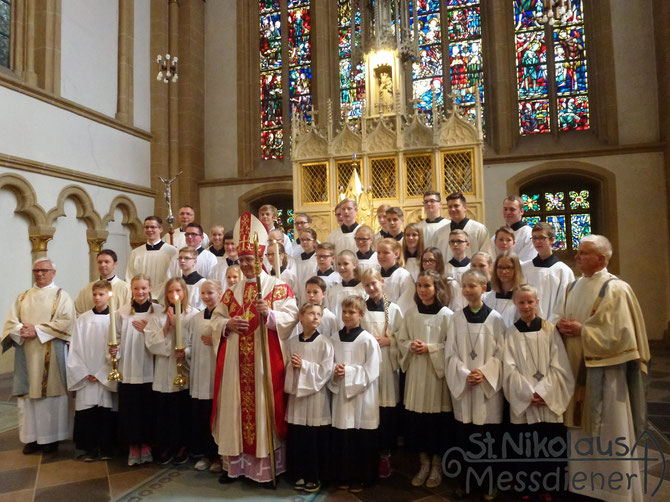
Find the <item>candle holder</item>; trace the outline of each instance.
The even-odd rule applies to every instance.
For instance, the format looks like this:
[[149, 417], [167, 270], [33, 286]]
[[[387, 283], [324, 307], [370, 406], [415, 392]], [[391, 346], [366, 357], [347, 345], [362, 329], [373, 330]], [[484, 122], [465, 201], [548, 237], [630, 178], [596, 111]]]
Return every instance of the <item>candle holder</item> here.
[[[183, 362], [179, 361], [177, 363], [177, 375], [173, 381], [173, 385], [179, 387], [183, 387], [186, 385], [187, 381], [186, 377], [183, 374]], [[180, 347], [176, 346], [174, 351], [185, 351], [185, 346]]]
[[[118, 357], [112, 357], [111, 360], [112, 365], [112, 369], [108, 376], [108, 381], [113, 382], [122, 380], [123, 376], [118, 369]], [[111, 342], [107, 345], [110, 347], [118, 347], [120, 343], [113, 343]]]

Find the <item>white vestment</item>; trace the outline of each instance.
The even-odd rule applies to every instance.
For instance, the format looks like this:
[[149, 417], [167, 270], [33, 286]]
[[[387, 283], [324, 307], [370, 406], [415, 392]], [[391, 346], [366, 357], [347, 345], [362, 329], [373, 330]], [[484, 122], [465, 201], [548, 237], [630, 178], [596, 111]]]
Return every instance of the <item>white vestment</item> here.
[[381, 363], [381, 351], [378, 343], [372, 335], [363, 329], [352, 341], [346, 341], [351, 335], [342, 332], [334, 335], [331, 340], [333, 344], [335, 355], [335, 364], [345, 364], [345, 377], [336, 377], [334, 373], [328, 385], [332, 393], [332, 427], [339, 429], [362, 429], [373, 430], [378, 428], [379, 422], [379, 374]]
[[116, 326], [119, 345], [119, 351], [117, 357], [119, 361], [119, 370], [122, 375], [122, 382], [126, 384], [140, 384], [153, 382], [154, 372], [154, 355], [147, 350], [145, 343], [145, 334], [137, 330], [133, 325], [133, 321], [149, 321], [161, 307], [157, 304], [152, 304], [148, 312], [135, 312], [133, 304], [127, 304], [119, 309], [116, 313], [117, 317]]
[[430, 247], [437, 247], [437, 238], [440, 230], [444, 227], [449, 225], [450, 221], [447, 219], [439, 217], [436, 221], [430, 223], [425, 219], [421, 221], [417, 224], [423, 233], [424, 250]]
[[544, 265], [548, 261], [541, 261], [538, 255], [535, 259], [522, 263], [522, 269], [524, 276], [525, 282], [533, 286], [538, 290], [538, 294], [540, 305], [540, 315], [544, 318], [555, 324], [558, 320], [556, 312], [558, 306], [564, 299], [567, 286], [574, 281], [574, 274], [568, 266], [561, 262], [554, 259], [550, 260], [551, 266]]
[[326, 241], [334, 245], [335, 247], [335, 255], [337, 256], [342, 250], [349, 250], [356, 254], [357, 249], [354, 238], [355, 232], [359, 225], [356, 222], [354, 229], [350, 232], [344, 233], [341, 227], [338, 227], [329, 234]]
[[[448, 412], [452, 410], [451, 400], [445, 379], [445, 344], [448, 332], [448, 327], [453, 313], [448, 307], [443, 307], [436, 313], [421, 313], [416, 305], [405, 314], [398, 337], [401, 369], [406, 373], [404, 400], [405, 408], [410, 411], [420, 413], [433, 413]], [[415, 340], [423, 341], [428, 347], [428, 352], [424, 354], [416, 354], [411, 350], [410, 345]]]
[[382, 362], [379, 379], [379, 405], [383, 407], [394, 407], [400, 402], [399, 377], [399, 356], [397, 336], [400, 330], [403, 319], [402, 314], [398, 306], [392, 302], [388, 304], [388, 320], [385, 311], [372, 311], [368, 309], [361, 321], [361, 327], [376, 337], [387, 337], [391, 343], [381, 348]]
[[398, 305], [402, 312], [408, 312], [415, 304], [414, 299], [414, 295], [416, 287], [410, 273], [405, 269], [398, 267], [392, 272], [390, 276], [386, 277], [382, 274], [384, 281], [382, 289], [388, 300]]
[[[208, 250], [203, 248], [198, 248], [199, 252], [195, 266], [195, 270], [203, 277], [206, 279], [210, 278], [212, 269], [218, 264], [217, 257]], [[167, 271], [167, 278], [177, 277], [181, 277], [182, 273], [178, 264], [178, 253], [172, 261]]]
[[186, 349], [186, 356], [189, 364], [190, 372], [189, 392], [192, 398], [204, 400], [212, 400], [214, 389], [214, 377], [216, 361], [216, 355], [212, 345], [205, 345], [201, 338], [204, 334], [210, 336], [210, 329], [211, 319], [206, 319], [206, 310], [202, 310], [189, 319], [186, 325], [189, 343]]
[[327, 307], [335, 316], [338, 322], [338, 329], [343, 327], [342, 316], [342, 302], [347, 296], [354, 295], [366, 299], [367, 295], [363, 286], [359, 281], [355, 286], [344, 286], [340, 283], [335, 284], [327, 289], [327, 295], [323, 302]]
[[409, 272], [414, 282], [416, 283], [420, 270], [420, 263], [418, 258], [414, 257], [409, 257], [405, 262], [404, 268]]
[[[337, 334], [340, 328], [341, 318], [339, 321], [332, 312], [326, 307], [322, 307], [323, 312], [320, 324], [318, 330], [321, 334], [329, 338]], [[298, 321], [290, 336], [291, 339], [297, 336], [304, 331], [302, 324]]]
[[516, 308], [511, 297], [509, 298], [505, 298], [506, 295], [497, 293], [493, 290], [485, 293], [482, 297], [483, 302], [491, 308], [500, 314], [504, 321], [506, 327], [512, 326], [519, 316]]
[[[504, 349], [504, 340], [505, 326], [502, 317], [492, 309], [483, 323], [468, 323], [463, 309], [453, 315], [448, 331], [445, 349], [447, 383], [452, 397], [452, 403], [455, 419], [463, 423], [472, 423], [476, 425], [493, 424], [502, 422], [503, 401], [502, 386], [502, 360]], [[483, 382], [473, 386], [467, 383], [467, 377], [474, 368], [481, 370], [485, 378]], [[483, 305], [482, 309], [489, 308]]]
[[[561, 423], [574, 389], [574, 380], [562, 339], [555, 329], [553, 324], [538, 319], [541, 328], [537, 331], [521, 331], [514, 325], [507, 328], [505, 336], [505, 350], [503, 362], [503, 384], [504, 394], [510, 404], [510, 418], [512, 424], [547, 422]], [[530, 405], [535, 392], [545, 401], [546, 406]]]
[[152, 289], [155, 298], [161, 299], [163, 292], [163, 286], [168, 277], [167, 276], [168, 270], [177, 252], [176, 248], [164, 242], [160, 249], [148, 251], [146, 243], [133, 249], [128, 260], [126, 274], [125, 276], [130, 282], [135, 275], [140, 274], [146, 274], [151, 280]]
[[300, 305], [305, 301], [305, 282], [317, 274], [318, 267], [315, 253], [311, 254], [307, 259], [303, 259], [301, 252], [295, 256], [296, 267], [295, 272], [295, 287], [292, 288], [296, 297], [297, 304]]
[[[328, 336], [316, 333], [308, 340], [300, 340], [301, 336], [292, 337], [286, 344], [288, 362], [286, 370], [284, 390], [288, 397], [286, 413], [286, 419], [289, 424], [308, 426], [322, 426], [331, 424], [330, 398], [327, 388], [327, 384], [332, 376], [334, 365], [334, 349], [331, 341]], [[302, 365], [299, 369], [294, 367], [289, 361], [293, 353], [299, 354], [302, 359]]]
[[[490, 238], [487, 228], [482, 224], [469, 218], [463, 229], [467, 233], [470, 244], [466, 251], [466, 255], [471, 258], [476, 252], [483, 251], [488, 253], [495, 258], [495, 249]], [[451, 231], [451, 225], [445, 225], [436, 234], [437, 241], [435, 247], [439, 248], [442, 252], [444, 257], [445, 263], [449, 261], [453, 256], [449, 244], [449, 235]]]
[[[110, 323], [109, 314], [97, 314], [90, 310], [78, 318], [72, 335], [70, 349], [68, 353], [67, 370], [68, 390], [76, 391], [75, 408], [78, 411], [98, 406], [108, 408], [117, 409], [117, 382], [111, 382], [107, 379], [111, 369], [108, 344], [110, 340]], [[87, 379], [88, 374], [94, 376], [98, 381], [92, 382]]]

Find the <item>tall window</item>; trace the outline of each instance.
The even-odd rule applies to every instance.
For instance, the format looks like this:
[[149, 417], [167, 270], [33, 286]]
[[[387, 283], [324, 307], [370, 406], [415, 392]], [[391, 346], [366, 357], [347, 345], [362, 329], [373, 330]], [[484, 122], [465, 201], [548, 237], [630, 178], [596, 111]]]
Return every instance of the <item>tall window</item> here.
[[10, 63], [10, 7], [10, 0], [0, 0], [0, 66], [9, 67]]
[[597, 215], [599, 187], [597, 183], [591, 180], [577, 176], [570, 176], [564, 178], [540, 181], [526, 185], [521, 188], [521, 196], [524, 202], [524, 220], [531, 226], [540, 221], [545, 221], [553, 225], [556, 232], [554, 247], [555, 251], [576, 251], [582, 238], [592, 233], [597, 225]]
[[[362, 106], [365, 95], [365, 70], [362, 62], [354, 63], [352, 57], [352, 52], [354, 40], [360, 40], [361, 26], [361, 13], [358, 4], [353, 6], [351, 0], [338, 0], [338, 45], [340, 84], [340, 102], [342, 117], [346, 114], [351, 118], [361, 117], [362, 111]], [[351, 7], [355, 8], [353, 27], [351, 20]]]
[[[417, 29], [419, 37], [419, 58], [412, 66], [413, 96], [417, 103], [416, 107], [429, 115], [432, 107], [433, 88], [438, 105], [444, 105], [444, 92], [450, 93], [454, 100], [474, 119], [476, 89], [479, 88], [480, 98], [483, 105], [483, 83], [482, 60], [481, 25], [479, 0], [447, 0], [443, 2], [436, 0], [417, 0]], [[446, 88], [443, 79], [443, 54], [446, 49], [449, 56], [449, 80]], [[446, 32], [442, 29], [446, 17]], [[413, 5], [410, 9], [413, 16]]]
[[[310, 0], [259, 0], [260, 51], [261, 147], [262, 159], [281, 159], [284, 155], [284, 133], [290, 122], [283, 120], [286, 114], [290, 115], [294, 109], [302, 115], [306, 114], [311, 108], [311, 76], [310, 7]], [[290, 104], [285, 110], [283, 96], [288, 95]], [[289, 28], [285, 34], [282, 30], [282, 23]], [[288, 82], [288, 91], [284, 87], [284, 82]], [[283, 15], [282, 3], [286, 8]], [[282, 64], [287, 59], [288, 65]]]
[[[526, 135], [548, 133], [552, 131], [584, 130], [589, 128], [589, 106], [587, 76], [586, 43], [584, 33], [584, 18], [581, 0], [571, 0], [572, 9], [565, 12], [545, 12], [543, 0], [514, 0], [515, 30], [520, 135]], [[554, 22], [543, 22], [552, 17]]]

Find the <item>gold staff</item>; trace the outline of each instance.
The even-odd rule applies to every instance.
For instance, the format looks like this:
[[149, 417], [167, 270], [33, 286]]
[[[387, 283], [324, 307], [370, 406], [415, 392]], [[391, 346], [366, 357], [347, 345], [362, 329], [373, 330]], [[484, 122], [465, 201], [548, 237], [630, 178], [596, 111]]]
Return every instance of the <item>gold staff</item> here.
[[[265, 401], [266, 429], [267, 430], [273, 487], [276, 488], [276, 470], [274, 453], [273, 426], [273, 418], [271, 397], [273, 392], [271, 377], [271, 369], [267, 349], [267, 332], [264, 319], [260, 319], [260, 323], [261, 337], [262, 365]], [[254, 256], [255, 260], [254, 267], [257, 289], [257, 300], [262, 300], [261, 278], [260, 277], [262, 265], [258, 253], [258, 234], [254, 232]]]

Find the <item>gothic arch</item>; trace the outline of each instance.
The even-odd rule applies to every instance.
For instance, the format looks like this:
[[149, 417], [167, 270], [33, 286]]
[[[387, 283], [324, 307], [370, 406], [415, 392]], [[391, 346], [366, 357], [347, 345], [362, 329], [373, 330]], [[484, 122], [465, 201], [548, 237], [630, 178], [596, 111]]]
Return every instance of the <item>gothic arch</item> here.
[[601, 233], [611, 241], [614, 252], [608, 268], [613, 273], [619, 273], [618, 248], [617, 202], [616, 193], [616, 177], [611, 171], [592, 163], [577, 161], [548, 161], [526, 169], [507, 180], [507, 194], [519, 194], [521, 187], [530, 182], [536, 182], [545, 180], [549, 181], [553, 178], [574, 175], [589, 179], [597, 183], [600, 190], [601, 212]]
[[293, 187], [291, 182], [280, 182], [276, 183], [270, 183], [259, 186], [239, 195], [238, 200], [238, 205], [239, 215], [246, 211], [252, 211], [253, 203], [265, 199], [267, 203], [271, 203], [273, 198], [280, 197], [289, 197], [292, 201], [293, 195]]
[[143, 241], [143, 222], [138, 218], [136, 206], [131, 199], [124, 195], [119, 195], [111, 202], [109, 210], [102, 220], [102, 226], [105, 230], [109, 223], [114, 221], [114, 214], [117, 208], [122, 211], [123, 217], [121, 224], [127, 227], [130, 231], [130, 239], [131, 243]]
[[68, 185], [62, 189], [58, 197], [56, 206], [47, 213], [47, 223], [52, 226], [59, 217], [65, 216], [64, 205], [65, 201], [69, 198], [73, 200], [77, 209], [77, 218], [83, 220], [86, 224], [89, 231], [96, 231], [100, 232], [105, 230], [101, 219], [94, 207], [93, 200], [86, 190], [77, 185]]
[[37, 202], [36, 192], [30, 183], [24, 178], [15, 174], [4, 174], [0, 176], [0, 189], [6, 189], [12, 192], [15, 196], [17, 200], [17, 205], [15, 212], [27, 218], [30, 226], [34, 227], [39, 226], [47, 226], [47, 214], [41, 206]]

